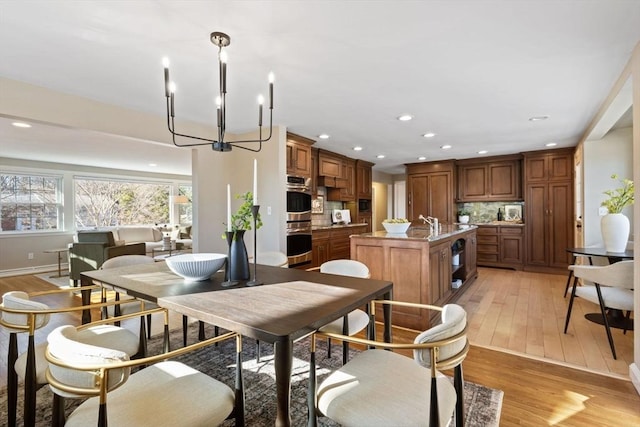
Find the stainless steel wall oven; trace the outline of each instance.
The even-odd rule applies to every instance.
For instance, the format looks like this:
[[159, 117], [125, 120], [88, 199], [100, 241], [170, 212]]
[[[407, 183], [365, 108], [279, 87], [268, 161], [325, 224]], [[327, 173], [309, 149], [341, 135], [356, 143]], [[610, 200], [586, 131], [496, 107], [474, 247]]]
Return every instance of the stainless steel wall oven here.
[[286, 228], [287, 238], [287, 255], [290, 268], [310, 263], [312, 259], [311, 226], [311, 202], [310, 179], [306, 177], [287, 175], [287, 196], [286, 200], [287, 216], [287, 224]]

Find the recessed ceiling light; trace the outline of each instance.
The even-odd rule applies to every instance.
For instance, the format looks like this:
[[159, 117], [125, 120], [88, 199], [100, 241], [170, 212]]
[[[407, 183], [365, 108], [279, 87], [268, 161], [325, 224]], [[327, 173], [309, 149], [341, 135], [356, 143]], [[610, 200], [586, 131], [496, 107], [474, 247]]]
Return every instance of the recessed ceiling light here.
[[442, 145], [444, 146], [439, 147], [444, 150], [447, 150], [453, 147], [450, 145]]
[[421, 156], [416, 159], [420, 160], [426, 160], [426, 157], [425, 156]]
[[529, 118], [528, 120], [531, 121], [542, 121], [547, 119], [550, 117], [547, 115], [542, 115], [540, 116], [534, 116]]
[[360, 146], [356, 146], [352, 148], [354, 149], [352, 150], [357, 151], [361, 151], [364, 149]]
[[435, 136], [436, 134], [432, 132], [428, 132], [428, 133], [423, 134], [423, 137], [427, 138], [431, 138]]
[[412, 120], [413, 116], [408, 114], [404, 114], [400, 116], [397, 119], [401, 121], [408, 121]]
[[382, 159], [386, 157], [384, 156], [386, 155], [380, 154], [376, 156], [378, 159]]
[[551, 142], [544, 145], [547, 147], [553, 147], [557, 145], [557, 143], [553, 142]]
[[330, 135], [326, 134], [321, 134], [317, 136], [321, 139], [329, 139], [330, 137]]
[[155, 163], [149, 163], [148, 165], [151, 167], [157, 167], [157, 164]]
[[478, 154], [487, 154], [488, 152], [488, 150], [482, 150], [478, 151]]
[[32, 126], [30, 124], [22, 122], [13, 122], [12, 125], [16, 127], [23, 128], [31, 128]]

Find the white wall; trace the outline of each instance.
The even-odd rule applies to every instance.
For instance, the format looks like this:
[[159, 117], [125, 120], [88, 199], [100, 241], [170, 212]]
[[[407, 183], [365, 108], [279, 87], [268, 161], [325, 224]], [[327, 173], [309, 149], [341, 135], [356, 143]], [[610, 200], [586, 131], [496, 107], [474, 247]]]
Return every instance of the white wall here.
[[[196, 235], [194, 241], [194, 252], [217, 252], [226, 253], [228, 249], [226, 241], [221, 237], [225, 229], [227, 210], [227, 184], [231, 184], [232, 202], [232, 213], [236, 211], [242, 202], [234, 196], [253, 190], [253, 158], [258, 161], [258, 199], [263, 226], [257, 231], [258, 251], [286, 251], [285, 229], [286, 217], [286, 127], [276, 127], [270, 141], [263, 144], [262, 152], [254, 153], [236, 147], [231, 152], [223, 153], [212, 151], [209, 146], [199, 147], [193, 151], [192, 163], [193, 169], [194, 225]], [[245, 243], [251, 256], [253, 253], [253, 230], [245, 235]], [[255, 133], [236, 135], [236, 139], [247, 139], [255, 137]]]
[[[584, 187], [584, 219], [583, 223], [584, 241], [585, 246], [595, 245], [602, 246], [603, 242], [601, 234], [599, 209], [601, 202], [608, 197], [602, 193], [606, 190], [617, 188], [622, 185], [609, 177], [614, 173], [621, 178], [633, 179], [633, 149], [632, 128], [623, 128], [611, 131], [599, 140], [585, 141], [584, 148], [584, 173], [583, 177]], [[633, 207], [628, 207], [622, 212], [630, 219], [631, 227], [631, 236], [633, 236]]]

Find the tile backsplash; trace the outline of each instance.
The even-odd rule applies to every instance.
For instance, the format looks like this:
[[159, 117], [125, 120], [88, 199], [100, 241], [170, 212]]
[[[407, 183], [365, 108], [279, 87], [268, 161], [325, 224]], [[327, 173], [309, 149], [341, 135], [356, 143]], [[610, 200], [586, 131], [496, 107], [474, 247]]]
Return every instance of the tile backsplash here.
[[332, 224], [331, 216], [333, 209], [343, 209], [343, 202], [335, 201], [326, 201], [326, 192], [324, 187], [318, 187], [318, 196], [323, 197], [323, 213], [312, 214], [312, 226], [327, 226]]
[[471, 212], [470, 217], [470, 223], [484, 223], [494, 221], [498, 219], [498, 210], [501, 210], [503, 220], [505, 217], [505, 205], [513, 206], [512, 205], [520, 206], [523, 214], [522, 221], [527, 221], [524, 217], [524, 203], [520, 201], [516, 202], [475, 202], [457, 203], [457, 211], [459, 211], [463, 208]]

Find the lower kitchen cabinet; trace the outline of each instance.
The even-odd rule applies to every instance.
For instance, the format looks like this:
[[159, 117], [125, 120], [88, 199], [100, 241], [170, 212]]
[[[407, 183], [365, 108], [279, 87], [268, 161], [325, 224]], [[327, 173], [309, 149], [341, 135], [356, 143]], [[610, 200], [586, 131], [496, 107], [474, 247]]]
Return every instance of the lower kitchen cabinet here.
[[477, 264], [481, 266], [512, 268], [518, 270], [522, 270], [524, 263], [524, 225], [479, 225], [478, 229], [477, 244]]
[[339, 259], [350, 259], [350, 236], [354, 234], [359, 234], [364, 233], [367, 228], [367, 224], [359, 224], [346, 227], [337, 227], [313, 230], [312, 235], [312, 262], [311, 267], [318, 267], [323, 263], [327, 261]]

